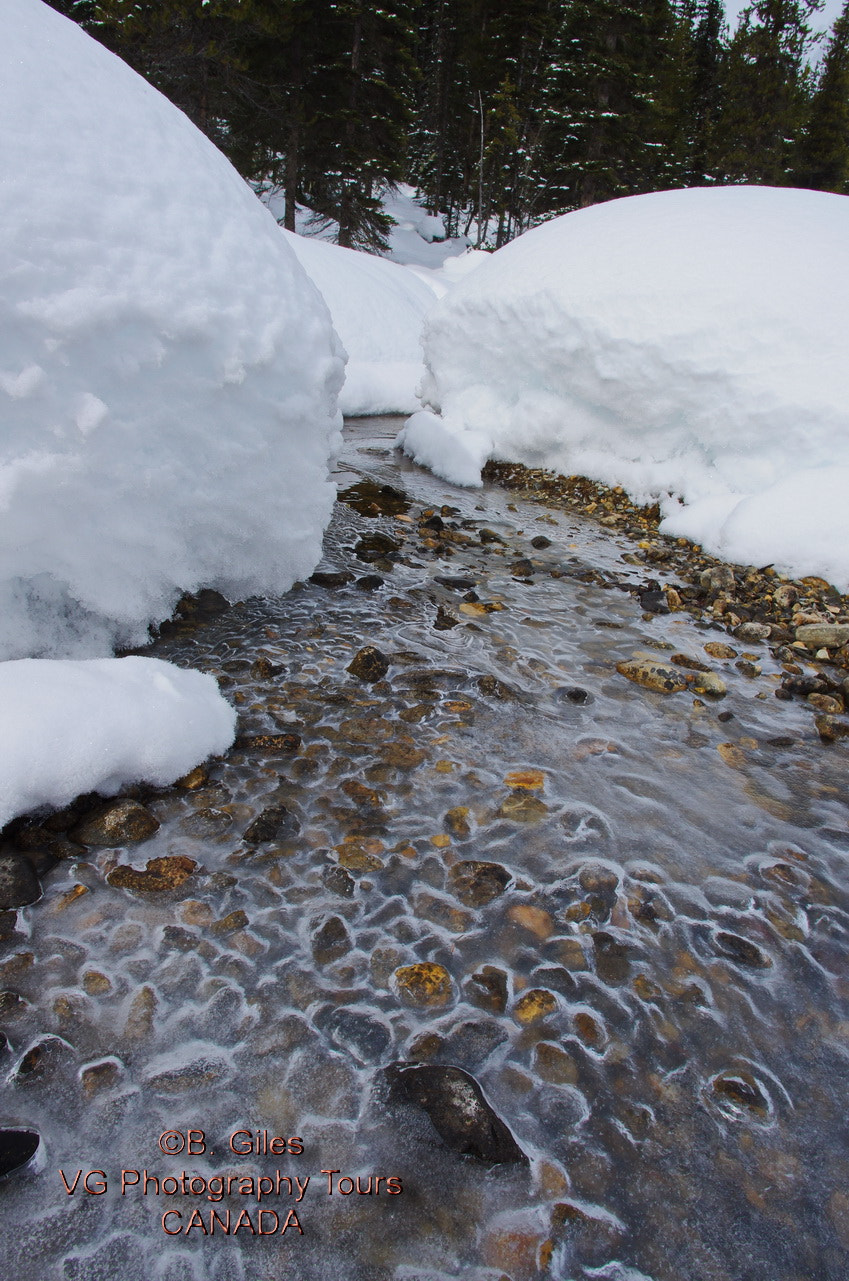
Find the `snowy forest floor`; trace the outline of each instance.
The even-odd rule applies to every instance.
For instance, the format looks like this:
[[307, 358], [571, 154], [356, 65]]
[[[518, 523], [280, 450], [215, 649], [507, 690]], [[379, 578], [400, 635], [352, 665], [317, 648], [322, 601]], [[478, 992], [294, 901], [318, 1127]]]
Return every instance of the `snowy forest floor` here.
[[[88, 800], [54, 820], [12, 828], [21, 849], [52, 842], [63, 855], [45, 880], [43, 900], [4, 923], [1, 967], [12, 1054], [6, 1106], [45, 1135], [50, 1173], [5, 1188], [7, 1274], [36, 1281], [57, 1265], [77, 1281], [107, 1276], [266, 1280], [295, 1265], [303, 1280], [390, 1281], [551, 1277], [737, 1281], [756, 1267], [777, 1281], [844, 1278], [849, 1260], [848, 1168], [841, 1145], [849, 940], [845, 745], [821, 742], [834, 708], [806, 705], [810, 694], [840, 702], [842, 669], [797, 647], [795, 627], [837, 626], [846, 603], [814, 581], [795, 585], [726, 567], [656, 532], [651, 515], [596, 487], [501, 467], [481, 491], [453, 488], [392, 450], [398, 419], [351, 421], [336, 477], [341, 491], [318, 572], [287, 595], [175, 620], [145, 652], [213, 673], [240, 714], [235, 747], [174, 788], [127, 790], [159, 826], [131, 845], [81, 844]], [[300, 1211], [306, 1236], [162, 1237], [161, 1213], [211, 1208], [196, 1197], [103, 1195], [97, 1214], [62, 1188], [56, 1169], [180, 1171], [187, 1161], [162, 1158], [156, 1136], [175, 1127], [204, 1129], [215, 1152], [190, 1163], [207, 1176], [232, 1169], [314, 1176]], [[385, 1107], [384, 1068], [397, 1060], [471, 1072], [532, 1163], [496, 1170], [446, 1149], [412, 1104], [400, 1117]], [[227, 1135], [260, 1129], [305, 1140], [298, 1158], [233, 1159]], [[325, 1170], [400, 1177], [401, 1196], [326, 1196]], [[766, 586], [784, 591], [766, 623], [759, 603]]]

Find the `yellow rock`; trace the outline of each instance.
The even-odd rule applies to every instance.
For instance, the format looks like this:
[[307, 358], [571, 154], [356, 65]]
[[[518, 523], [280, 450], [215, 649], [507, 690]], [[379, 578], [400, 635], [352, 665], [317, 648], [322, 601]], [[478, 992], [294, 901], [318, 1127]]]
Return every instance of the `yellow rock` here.
[[410, 1004], [427, 1007], [443, 1007], [451, 1001], [453, 994], [451, 977], [444, 967], [434, 962], [420, 962], [412, 965], [401, 967], [395, 971], [394, 982], [398, 994]]
[[553, 993], [545, 989], [531, 989], [522, 996], [513, 1007], [513, 1016], [519, 1022], [527, 1025], [546, 1017], [557, 1009], [557, 1000]]
[[450, 847], [451, 843], [451, 839], [449, 835], [443, 833], [434, 835], [429, 839], [432, 845], [439, 849]]
[[716, 747], [719, 753], [726, 764], [736, 769], [746, 768], [747, 760], [744, 752], [740, 747], [730, 743], [721, 743]]
[[515, 771], [508, 774], [504, 780], [505, 785], [514, 789], [523, 789], [534, 790], [543, 788], [545, 784], [545, 775], [542, 770], [533, 769], [521, 771]]

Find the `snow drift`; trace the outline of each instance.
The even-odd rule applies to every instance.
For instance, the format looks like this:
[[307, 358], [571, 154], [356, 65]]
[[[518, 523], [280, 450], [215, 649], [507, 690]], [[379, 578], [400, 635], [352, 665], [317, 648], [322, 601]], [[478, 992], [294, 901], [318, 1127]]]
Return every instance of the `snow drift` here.
[[14, 817], [45, 804], [61, 806], [92, 789], [111, 796], [129, 781], [168, 785], [211, 754], [225, 751], [234, 738], [236, 713], [220, 696], [215, 680], [205, 673], [182, 670], [151, 657], [76, 661], [23, 659], [0, 664], [0, 737], [5, 744], [14, 744], [14, 750], [0, 753], [0, 828]]
[[513, 460], [625, 486], [636, 500], [661, 499], [667, 532], [689, 536], [725, 558], [777, 566], [795, 574], [818, 573], [849, 589], [849, 225], [849, 198], [793, 189], [733, 187], [681, 190], [621, 199], [563, 216], [532, 230], [498, 252], [447, 295], [431, 315], [423, 337], [428, 374], [423, 386], [424, 409], [410, 419], [398, 440], [414, 458], [458, 484], [477, 484], [486, 458]]
[[71, 22], [36, 0], [4, 0], [0, 49], [0, 169], [3, 185], [0, 225], [0, 656], [97, 654], [144, 638], [148, 622], [168, 616], [181, 591], [209, 585], [231, 597], [284, 590], [316, 565], [334, 494], [326, 472], [339, 424], [336, 397], [343, 378], [343, 359], [326, 307], [269, 215], [221, 154], [167, 100]]
[[335, 326], [348, 355], [345, 383], [340, 394], [339, 405], [345, 415], [409, 413], [417, 406], [416, 389], [424, 373], [420, 335], [426, 314], [435, 302], [434, 291], [412, 272], [383, 258], [341, 247], [322, 240], [283, 232], [289, 245], [327, 303]]

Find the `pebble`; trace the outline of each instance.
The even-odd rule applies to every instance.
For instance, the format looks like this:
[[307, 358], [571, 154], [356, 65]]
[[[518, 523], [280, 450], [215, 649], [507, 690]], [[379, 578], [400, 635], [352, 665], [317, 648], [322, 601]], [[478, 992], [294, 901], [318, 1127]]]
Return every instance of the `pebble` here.
[[675, 666], [644, 659], [634, 659], [616, 663], [616, 670], [630, 680], [648, 689], [666, 694], [679, 692], [687, 688], [687, 683]]
[[512, 1013], [514, 1018], [520, 1023], [525, 1025], [536, 1022], [546, 1017], [557, 1009], [557, 999], [554, 994], [546, 989], [531, 989], [524, 994], [514, 1005]]
[[394, 976], [394, 986], [399, 995], [411, 1005], [423, 1007], [438, 1008], [449, 1004], [453, 997], [453, 984], [448, 971], [440, 964], [433, 962], [419, 962], [396, 970]]
[[457, 862], [451, 869], [450, 875], [454, 894], [467, 906], [482, 907], [503, 893], [512, 880], [510, 872], [500, 864], [475, 860]]
[[383, 679], [389, 669], [390, 663], [388, 657], [375, 647], [370, 645], [360, 649], [346, 669], [351, 674], [363, 681], [369, 683], [373, 683]]
[[125, 865], [118, 865], [109, 872], [106, 879], [110, 885], [135, 891], [148, 892], [160, 892], [177, 888], [183, 885], [196, 869], [198, 865], [195, 860], [181, 855], [164, 857], [148, 860], [145, 870], [141, 870]]
[[149, 810], [134, 800], [124, 799], [102, 806], [76, 826], [70, 833], [72, 839], [83, 845], [114, 847], [145, 841], [159, 829], [160, 823]]

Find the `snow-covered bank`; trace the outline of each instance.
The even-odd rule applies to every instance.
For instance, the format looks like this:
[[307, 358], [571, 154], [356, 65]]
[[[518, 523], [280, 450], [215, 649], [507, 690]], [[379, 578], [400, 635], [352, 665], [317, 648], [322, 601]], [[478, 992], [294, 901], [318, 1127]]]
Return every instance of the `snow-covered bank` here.
[[533, 230], [499, 251], [443, 299], [425, 327], [425, 410], [413, 415], [398, 441], [416, 459], [456, 483], [476, 484], [486, 458], [513, 460], [624, 486], [638, 501], [661, 498], [665, 531], [686, 535], [726, 559], [770, 563], [795, 574], [821, 573], [843, 589], [849, 588], [849, 506], [844, 502], [849, 469], [849, 198], [805, 191], [735, 187], [675, 191], [622, 199], [564, 216]]
[[112, 796], [128, 782], [145, 782], [156, 785], [169, 785], [211, 754], [223, 752], [232, 744], [237, 714], [220, 695], [215, 680], [205, 673], [182, 670], [155, 658], [131, 658], [73, 661], [24, 659], [0, 664], [0, 736], [7, 747], [0, 755], [0, 826], [42, 805], [63, 806], [89, 790]]
[[3, 429], [0, 451], [0, 655], [89, 656], [144, 639], [148, 623], [169, 615], [181, 591], [209, 585], [230, 596], [285, 590], [317, 564], [334, 493], [326, 472], [340, 422], [335, 399], [343, 378], [343, 362], [326, 307], [268, 214], [222, 155], [165, 98], [71, 22], [37, 0], [4, 0], [0, 49], [0, 170], [3, 176], [0, 228], [0, 401]]
[[426, 315], [435, 302], [435, 292], [415, 273], [382, 257], [348, 249], [317, 239], [280, 231], [327, 302], [335, 328], [348, 354], [345, 381], [338, 402], [345, 415], [359, 415], [412, 412], [417, 406], [416, 389], [424, 373], [420, 336]]

